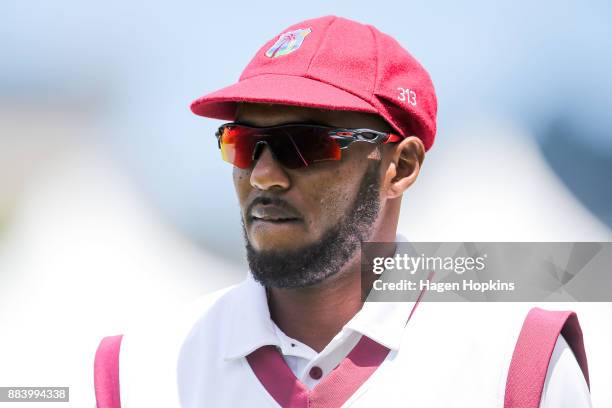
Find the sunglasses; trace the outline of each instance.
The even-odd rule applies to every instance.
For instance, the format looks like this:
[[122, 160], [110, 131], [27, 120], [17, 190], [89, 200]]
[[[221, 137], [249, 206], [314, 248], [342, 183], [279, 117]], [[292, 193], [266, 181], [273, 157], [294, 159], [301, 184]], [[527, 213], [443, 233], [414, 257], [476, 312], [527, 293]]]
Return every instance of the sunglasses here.
[[221, 126], [216, 133], [223, 160], [241, 169], [250, 168], [266, 146], [270, 149], [276, 160], [285, 167], [291, 169], [303, 168], [322, 161], [341, 160], [343, 150], [347, 149], [353, 142], [365, 142], [375, 144], [386, 144], [400, 141], [401, 137], [395, 134], [366, 129], [360, 129], [338, 128], [313, 124], [287, 124], [269, 127], [257, 127], [236, 123], [228, 123]]

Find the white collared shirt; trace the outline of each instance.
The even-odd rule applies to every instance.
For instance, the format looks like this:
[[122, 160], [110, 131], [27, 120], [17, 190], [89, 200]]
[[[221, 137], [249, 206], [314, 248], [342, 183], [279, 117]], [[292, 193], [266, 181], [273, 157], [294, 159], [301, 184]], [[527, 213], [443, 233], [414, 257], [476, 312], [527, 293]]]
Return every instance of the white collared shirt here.
[[[502, 407], [506, 376], [514, 345], [524, 317], [531, 305], [482, 303], [445, 303], [421, 302], [406, 326], [406, 320], [413, 306], [413, 302], [366, 302], [362, 308], [320, 353], [282, 333], [270, 318], [265, 289], [249, 275], [242, 283], [205, 297], [175, 319], [160, 321], [150, 329], [126, 333], [121, 347], [120, 364], [121, 399], [123, 408], [151, 406], [198, 408], [205, 407], [279, 407], [261, 384], [244, 357], [265, 344], [277, 346], [294, 374], [307, 388], [312, 389], [343, 359], [363, 334], [391, 350], [383, 362], [343, 406], [355, 408], [385, 406], [452, 407]], [[566, 342], [560, 336], [549, 368], [541, 404], [542, 408], [582, 408], [591, 406], [588, 388], [576, 361]], [[321, 367], [322, 377], [317, 380], [309, 376], [311, 367]]]

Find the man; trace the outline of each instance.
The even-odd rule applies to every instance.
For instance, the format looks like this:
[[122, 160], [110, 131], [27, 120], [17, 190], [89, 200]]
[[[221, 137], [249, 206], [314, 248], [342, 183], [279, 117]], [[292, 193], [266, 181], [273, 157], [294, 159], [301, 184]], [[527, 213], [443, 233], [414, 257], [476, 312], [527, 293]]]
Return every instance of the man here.
[[[233, 121], [220, 127], [216, 137], [223, 159], [234, 165], [233, 180], [240, 205], [250, 273], [245, 282], [204, 298], [180, 324], [163, 325], [149, 333], [126, 336], [121, 347], [121, 362], [116, 359], [121, 337], [103, 340], [96, 360], [98, 407], [121, 406], [246, 407], [372, 407], [376, 406], [461, 407], [589, 407], [586, 359], [575, 359], [568, 341], [581, 358], [578, 334], [567, 341], [558, 332], [577, 334], [575, 315], [567, 313], [548, 320], [545, 311], [530, 311], [531, 322], [553, 322], [539, 332], [523, 321], [524, 313], [499, 309], [497, 323], [479, 321], [483, 305], [461, 307], [410, 302], [365, 302], [360, 270], [360, 244], [365, 241], [390, 242], [403, 239], [396, 232], [403, 193], [417, 180], [427, 150], [432, 146], [436, 129], [436, 95], [427, 71], [393, 39], [373, 27], [331, 15], [297, 23], [266, 43], [257, 53], [236, 84], [196, 100], [191, 107], [195, 114]], [[109, 360], [111, 376], [103, 374]]]

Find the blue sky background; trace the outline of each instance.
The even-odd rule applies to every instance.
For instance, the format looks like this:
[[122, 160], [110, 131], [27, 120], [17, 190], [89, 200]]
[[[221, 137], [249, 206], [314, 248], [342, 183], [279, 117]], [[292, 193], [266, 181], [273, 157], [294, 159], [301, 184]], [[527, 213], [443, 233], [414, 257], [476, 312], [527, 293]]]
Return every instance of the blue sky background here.
[[[608, 181], [612, 175], [612, 100], [612, 5], [605, 1], [520, 1], [418, 2], [410, 1], [208, 2], [107, 1], [94, 3], [61, 0], [52, 2], [27, 2], [7, 1], [0, 3], [0, 99], [52, 104], [74, 103], [92, 113], [100, 130], [96, 142], [106, 147], [169, 221], [193, 238], [222, 251], [226, 235], [239, 235], [238, 210], [230, 181], [231, 168], [220, 161], [212, 135], [218, 122], [193, 116], [187, 107], [194, 98], [234, 82], [255, 51], [265, 42], [296, 21], [333, 13], [371, 24], [398, 39], [431, 72], [439, 97], [439, 128], [436, 145], [454, 137], [453, 129], [489, 117], [503, 118], [526, 130], [542, 147], [545, 159], [580, 200], [603, 221], [612, 226], [612, 193]], [[218, 236], [218, 227], [229, 233]]]

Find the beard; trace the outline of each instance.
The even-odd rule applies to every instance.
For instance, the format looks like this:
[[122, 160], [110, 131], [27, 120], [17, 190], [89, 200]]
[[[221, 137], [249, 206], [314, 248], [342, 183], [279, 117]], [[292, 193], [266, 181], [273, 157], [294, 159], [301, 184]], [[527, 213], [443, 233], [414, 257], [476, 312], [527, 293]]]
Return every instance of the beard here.
[[296, 288], [314, 285], [338, 273], [360, 247], [361, 242], [367, 241], [371, 234], [371, 229], [378, 215], [380, 204], [380, 160], [369, 164], [357, 194], [352, 204], [336, 225], [329, 228], [318, 241], [296, 250], [278, 250], [258, 251], [253, 248], [249, 240], [243, 223], [243, 233], [246, 244], [247, 260], [254, 279], [266, 287], [285, 288]]

